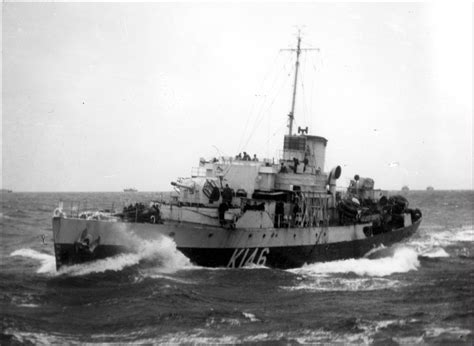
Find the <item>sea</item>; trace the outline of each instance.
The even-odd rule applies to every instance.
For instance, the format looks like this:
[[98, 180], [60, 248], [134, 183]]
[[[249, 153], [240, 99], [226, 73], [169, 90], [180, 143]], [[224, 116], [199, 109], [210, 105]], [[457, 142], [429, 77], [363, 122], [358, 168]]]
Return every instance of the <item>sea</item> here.
[[160, 193], [2, 193], [1, 229], [0, 311], [1, 317], [1, 344], [151, 343], [156, 344], [337, 344], [411, 345], [418, 344], [474, 345], [474, 191], [429, 191], [411, 191], [406, 194], [411, 206], [422, 210], [423, 220], [418, 232], [412, 238], [389, 248], [378, 248], [363, 258], [311, 264], [296, 269], [284, 270], [255, 266], [241, 269], [203, 268], [194, 265], [178, 251], [171, 239], [143, 242], [138, 252], [56, 270], [53, 247], [51, 218], [54, 210], [62, 200], [65, 210], [74, 209], [74, 203], [101, 208], [159, 199]]

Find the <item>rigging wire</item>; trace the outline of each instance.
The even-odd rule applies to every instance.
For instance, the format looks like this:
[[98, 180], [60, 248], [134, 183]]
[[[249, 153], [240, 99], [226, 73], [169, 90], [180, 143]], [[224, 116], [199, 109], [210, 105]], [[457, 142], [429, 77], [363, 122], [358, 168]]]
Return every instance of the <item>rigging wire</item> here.
[[[251, 129], [255, 127], [256, 122], [259, 120], [266, 101], [266, 96], [261, 103], [259, 109], [254, 118], [255, 119], [251, 128]], [[265, 94], [267, 94], [271, 95], [277, 84], [277, 82], [280, 78], [281, 77], [281, 73], [277, 73], [271, 84], [271, 89]], [[245, 138], [245, 133], [243, 133], [242, 140], [240, 144], [239, 142], [238, 152], [240, 152], [245, 146], [243, 145]], [[285, 68], [287, 64], [289, 60], [289, 59], [285, 62], [284, 66]], [[250, 118], [253, 114], [250, 114], [249, 116], [249, 120]]]
[[315, 80], [317, 77], [316, 72], [315, 71], [313, 78], [311, 78], [310, 95], [310, 107], [309, 105], [310, 111], [310, 125], [313, 130], [315, 129], [314, 122], [315, 114], [313, 107], [313, 100], [315, 97], [314, 84], [315, 86]]
[[[304, 78], [306, 78], [302, 76], [301, 81], [301, 85], [303, 97], [303, 106], [304, 112], [303, 110], [304, 124], [301, 126], [308, 126], [308, 121], [306, 115], [307, 113], [309, 118], [311, 117], [311, 113], [309, 113], [309, 111], [307, 103], [307, 96], [305, 91], [305, 87]], [[306, 76], [307, 63], [306, 65], [306, 57], [305, 55], [304, 62], [304, 70]], [[311, 97], [313, 95], [310, 95], [310, 99]]]
[[244, 148], [247, 147], [247, 146], [251, 139], [256, 129], [257, 129], [261, 122], [264, 117], [265, 114], [269, 114], [267, 112], [269, 112], [277, 98], [281, 92], [283, 88], [288, 82], [289, 78], [285, 78], [279, 89], [276, 95], [274, 96], [272, 101], [268, 107], [266, 112], [264, 112], [256, 124], [246, 142]]
[[[247, 117], [243, 132], [242, 132], [238, 147], [240, 148], [242, 142], [243, 142], [246, 131], [251, 117], [256, 107], [257, 103], [257, 99], [254, 99], [254, 102], [253, 102]], [[275, 57], [272, 63], [269, 67], [264, 77], [260, 87], [260, 91], [261, 89], [262, 91], [266, 81], [270, 75], [270, 74], [277, 62], [281, 55], [280, 56], [279, 51], [275, 56]]]
[[[288, 63], [292, 57], [289, 57], [284, 64], [281, 69], [285, 73], [278, 73], [272, 84], [272, 89], [269, 95], [273, 95], [273, 90], [277, 88], [280, 83], [282, 83], [279, 88], [272, 101], [269, 107], [267, 107], [267, 111], [269, 110], [275, 101], [276, 96], [281, 92], [281, 89], [287, 80], [289, 78], [284, 78], [288, 67]], [[248, 136], [247, 140], [244, 145], [239, 145], [238, 152], [242, 151], [247, 146], [255, 131], [258, 126], [267, 113], [264, 111], [265, 103], [264, 101], [261, 105], [259, 112], [255, 115], [255, 120], [251, 129], [250, 135]], [[283, 75], [283, 81], [281, 82], [280, 81]]]
[[302, 91], [302, 100], [303, 108], [302, 106], [303, 112], [303, 122], [302, 127], [307, 126], [307, 119], [309, 116], [307, 106], [307, 97], [304, 86], [305, 82], [306, 75], [307, 61], [307, 55], [305, 54], [303, 58], [303, 72], [300, 80]]

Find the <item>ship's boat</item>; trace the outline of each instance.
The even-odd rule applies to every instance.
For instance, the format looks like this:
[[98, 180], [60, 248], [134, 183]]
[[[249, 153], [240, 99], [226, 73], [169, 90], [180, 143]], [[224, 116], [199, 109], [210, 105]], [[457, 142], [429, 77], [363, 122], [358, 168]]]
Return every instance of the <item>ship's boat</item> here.
[[414, 234], [421, 223], [422, 217], [420, 210], [411, 208], [404, 196], [389, 196], [387, 192], [377, 189], [372, 178], [355, 176], [345, 192], [335, 188], [342, 173], [340, 165], [325, 171], [326, 138], [308, 134], [307, 128], [293, 132], [294, 108], [301, 41], [298, 37], [292, 109], [288, 117], [288, 134], [283, 137], [283, 153], [278, 162], [269, 159], [253, 160], [247, 155], [234, 157], [220, 157], [209, 161], [202, 159], [190, 177], [177, 179], [171, 183], [177, 192], [176, 196], [151, 203], [130, 205], [117, 212], [111, 210], [78, 212], [67, 216], [61, 208], [56, 209], [53, 216], [53, 227], [56, 261], [57, 267], [103, 258], [125, 252], [137, 251], [135, 244], [136, 239], [149, 240], [167, 236], [176, 243], [176, 247], [194, 263], [201, 266], [234, 268], [250, 265], [262, 265], [279, 268], [291, 268], [314, 262], [361, 257], [372, 249], [381, 245], [389, 246]]

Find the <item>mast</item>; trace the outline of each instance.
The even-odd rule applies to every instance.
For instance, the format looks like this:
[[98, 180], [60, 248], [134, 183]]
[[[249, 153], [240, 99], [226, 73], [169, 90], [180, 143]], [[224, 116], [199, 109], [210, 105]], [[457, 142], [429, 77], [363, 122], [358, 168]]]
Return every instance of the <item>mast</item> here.
[[289, 125], [288, 123], [289, 130], [289, 134], [291, 137], [292, 133], [294, 117], [294, 113], [296, 100], [297, 82], [298, 80], [299, 62], [299, 58], [302, 51], [315, 50], [319, 51], [319, 49], [317, 48], [307, 48], [301, 49], [301, 30], [298, 30], [297, 46], [296, 49], [281, 49], [284, 51], [295, 51], [296, 53], [295, 72], [293, 89], [292, 100], [291, 110], [289, 114], [288, 113], [289, 121]]
[[299, 58], [301, 51], [300, 46], [301, 40], [300, 31], [298, 31], [298, 38], [296, 52], [295, 74], [294, 79], [292, 102], [291, 110], [288, 116], [289, 116], [289, 133], [290, 137], [292, 135], [292, 131], [294, 118], [294, 113], [296, 97], [297, 84], [299, 65]]

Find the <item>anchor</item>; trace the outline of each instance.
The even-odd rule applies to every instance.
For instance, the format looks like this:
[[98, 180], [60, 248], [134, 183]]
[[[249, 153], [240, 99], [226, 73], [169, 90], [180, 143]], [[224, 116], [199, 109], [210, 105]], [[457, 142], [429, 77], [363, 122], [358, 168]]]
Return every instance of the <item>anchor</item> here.
[[98, 236], [94, 241], [91, 234], [89, 234], [87, 229], [88, 228], [84, 229], [79, 238], [76, 240], [75, 244], [75, 248], [76, 252], [81, 252], [85, 251], [87, 253], [92, 254], [99, 244], [100, 242], [100, 236]]

